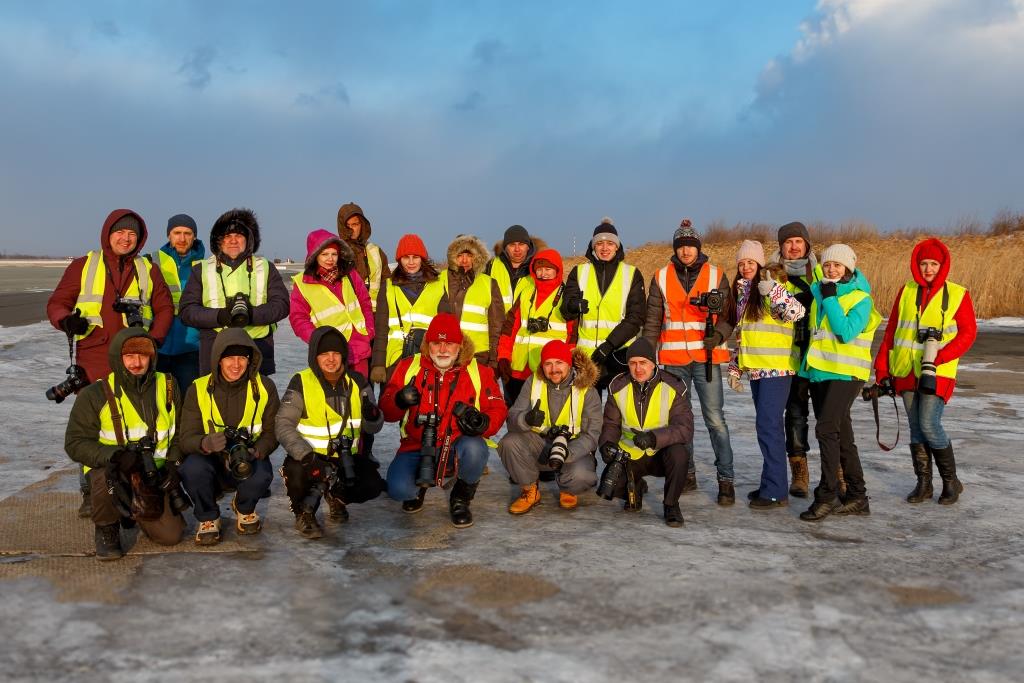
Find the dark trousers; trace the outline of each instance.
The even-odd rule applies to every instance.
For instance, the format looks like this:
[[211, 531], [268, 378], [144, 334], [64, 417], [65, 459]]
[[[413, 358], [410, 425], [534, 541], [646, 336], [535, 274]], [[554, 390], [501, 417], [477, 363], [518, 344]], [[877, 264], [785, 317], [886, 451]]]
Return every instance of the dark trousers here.
[[[629, 461], [629, 467], [639, 487], [639, 480], [645, 476], [665, 477], [663, 501], [665, 505], [673, 505], [677, 504], [686, 480], [688, 459], [688, 454], [684, 444], [673, 444], [658, 451], [653, 455]], [[627, 491], [627, 484], [624, 477], [613, 491], [613, 497], [625, 499]]]
[[[122, 517], [109, 493], [104, 468], [92, 469], [88, 473], [92, 506], [92, 521], [97, 526], [107, 526], [120, 523]], [[174, 545], [181, 541], [185, 526], [184, 517], [174, 514], [165, 494], [163, 514], [156, 520], [137, 520], [137, 524], [150, 540], [160, 545]]]
[[600, 375], [595, 387], [603, 398], [606, 388], [614, 378], [623, 373], [628, 371], [628, 367], [619, 361], [618, 355], [625, 357], [626, 353], [624, 349], [620, 349], [611, 354], [599, 365]]
[[511, 408], [514, 404], [525, 383], [525, 379], [511, 379], [504, 383], [504, 397], [507, 407]]
[[199, 376], [199, 351], [170, 355], [158, 354], [157, 371], [171, 374], [174, 378], [181, 395], [183, 398], [188, 388]]
[[810, 379], [794, 375], [790, 386], [788, 399], [785, 409], [785, 443], [788, 456], [800, 455], [805, 456], [809, 449], [808, 438], [808, 427], [810, 388]]
[[755, 423], [758, 442], [763, 458], [763, 464], [759, 487], [761, 498], [783, 500], [788, 498], [788, 472], [783, 425], [783, 412], [789, 392], [792, 375], [780, 377], [768, 377], [750, 381], [750, 388], [755, 407]]
[[[379, 467], [376, 462], [366, 457], [356, 456], [354, 462], [356, 481], [354, 486], [345, 486], [341, 477], [329, 493], [346, 504], [366, 502], [379, 496], [385, 488], [385, 483], [379, 473]], [[291, 503], [291, 510], [296, 513], [302, 509], [302, 502], [308, 494], [314, 481], [309, 475], [309, 469], [299, 461], [287, 456], [283, 464], [283, 472], [286, 490]], [[319, 499], [314, 507], [319, 507]]]
[[239, 514], [249, 514], [253, 513], [260, 498], [269, 490], [273, 477], [273, 470], [268, 458], [253, 460], [253, 473], [249, 478], [242, 481], [235, 480], [226, 469], [222, 455], [193, 453], [187, 456], [178, 469], [182, 482], [194, 505], [194, 515], [199, 522], [212, 521], [220, 517], [220, 507], [217, 501], [218, 496], [224, 491], [234, 489], [236, 506]]
[[865, 382], [858, 380], [832, 380], [811, 383], [810, 392], [816, 418], [816, 433], [821, 455], [821, 479], [815, 491], [815, 500], [819, 502], [830, 502], [836, 500], [838, 489], [838, 467], [842, 466], [847, 486], [847, 499], [861, 499], [866, 497], [866, 490], [861, 463], [855, 441], [850, 412], [854, 402], [858, 397]]

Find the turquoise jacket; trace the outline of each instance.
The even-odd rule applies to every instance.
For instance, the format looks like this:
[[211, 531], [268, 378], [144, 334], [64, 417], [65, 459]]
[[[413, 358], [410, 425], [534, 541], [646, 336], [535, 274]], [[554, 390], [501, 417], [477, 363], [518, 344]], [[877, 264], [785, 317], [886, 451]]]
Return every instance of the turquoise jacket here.
[[[837, 293], [835, 297], [822, 298], [820, 290], [821, 283], [817, 281], [811, 284], [811, 292], [817, 304], [815, 319], [810, 320], [810, 330], [811, 338], [820, 327], [824, 316], [828, 316], [828, 321], [831, 329], [844, 343], [857, 337], [867, 326], [874, 304], [870, 297], [865, 298], [845, 313], [838, 299], [845, 294], [858, 290], [870, 294], [870, 286], [867, 280], [859, 270], [855, 270], [852, 277], [849, 281], [837, 283]], [[798, 375], [814, 382], [834, 380], [850, 380], [855, 379], [850, 375], [842, 375], [808, 367], [805, 352]]]
[[[160, 355], [177, 355], [190, 352], [199, 352], [199, 330], [183, 325], [179, 316], [175, 315], [171, 328], [158, 351]], [[193, 261], [202, 260], [206, 254], [202, 240], [196, 239], [189, 252], [182, 256], [168, 242], [159, 250], [173, 258], [177, 266], [178, 275], [183, 291], [191, 273]]]

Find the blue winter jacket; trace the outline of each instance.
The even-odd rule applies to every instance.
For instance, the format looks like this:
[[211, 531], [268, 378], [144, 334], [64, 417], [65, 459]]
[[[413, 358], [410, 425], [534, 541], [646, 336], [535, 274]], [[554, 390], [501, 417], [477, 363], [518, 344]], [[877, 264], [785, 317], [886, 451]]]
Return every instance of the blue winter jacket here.
[[[820, 290], [821, 283], [817, 281], [811, 284], [811, 292], [817, 304], [816, 319], [810, 321], [810, 331], [812, 338], [815, 331], [820, 328], [823, 317], [827, 315], [831, 329], [844, 343], [856, 338], [867, 326], [874, 303], [870, 297], [863, 299], [845, 314], [838, 298], [857, 289], [870, 294], [870, 286], [867, 280], [859, 270], [855, 270], [850, 281], [837, 283], [837, 296], [823, 299]], [[854, 378], [850, 375], [842, 375], [808, 367], [805, 354], [798, 375], [814, 382], [834, 380], [850, 380]]]
[[[178, 315], [175, 315], [171, 328], [159, 350], [159, 355], [176, 355], [191, 352], [199, 352], [199, 333], [198, 329], [185, 326]], [[161, 247], [160, 251], [172, 257], [177, 265], [178, 275], [183, 292], [191, 272], [193, 261], [204, 259], [206, 254], [204, 243], [197, 238], [193, 244], [191, 250], [182, 256], [168, 243]]]

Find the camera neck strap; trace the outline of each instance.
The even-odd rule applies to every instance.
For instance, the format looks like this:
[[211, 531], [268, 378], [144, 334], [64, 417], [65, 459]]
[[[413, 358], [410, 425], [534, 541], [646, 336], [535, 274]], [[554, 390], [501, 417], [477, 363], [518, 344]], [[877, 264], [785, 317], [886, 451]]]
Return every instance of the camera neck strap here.
[[876, 427], [876, 441], [878, 445], [884, 452], [888, 452], [892, 450], [898, 445], [900, 436], [900, 424], [898, 404], [896, 400], [895, 391], [891, 396], [896, 416], [896, 422], [897, 430], [895, 442], [889, 447], [881, 441], [880, 432], [880, 424], [878, 403], [879, 403], [877, 395], [872, 396], [871, 400], [874, 419]]
[[[942, 288], [941, 309], [941, 323], [940, 332], [944, 332], [945, 328], [945, 318], [949, 303], [948, 287], [944, 281]], [[918, 286], [916, 297], [916, 302], [915, 333], [920, 329], [920, 319], [922, 311], [922, 305], [924, 293], [924, 288]]]
[[[549, 310], [546, 316], [544, 316], [545, 323], [548, 323], [560, 300], [564, 288], [564, 284], [560, 284], [556, 292]], [[530, 309], [532, 311], [536, 311], [536, 300], [538, 291], [535, 286], [531, 296]]]
[[115, 396], [108, 382], [104, 380], [102, 384], [108, 407], [111, 413], [112, 422], [117, 442], [119, 446], [124, 446], [126, 442], [122, 415], [119, 409], [119, 402]]
[[[346, 408], [342, 417], [342, 422], [337, 436], [342, 436], [349, 427], [352, 410], [351, 390], [352, 386], [351, 382], [345, 374], [345, 378], [342, 382], [344, 401]], [[334, 435], [331, 433], [329, 420], [325, 402], [325, 421], [329, 442], [334, 439]], [[353, 428], [351, 435], [354, 441], [355, 436]]]

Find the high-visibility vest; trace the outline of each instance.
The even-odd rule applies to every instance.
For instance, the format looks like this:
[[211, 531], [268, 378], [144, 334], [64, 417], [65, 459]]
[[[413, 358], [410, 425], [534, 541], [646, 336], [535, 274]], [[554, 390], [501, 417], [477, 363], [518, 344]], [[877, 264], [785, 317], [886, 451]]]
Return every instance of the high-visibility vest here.
[[348, 277], [341, 277], [340, 282], [342, 300], [340, 300], [330, 288], [321, 283], [308, 283], [303, 281], [304, 274], [300, 273], [292, 277], [294, 285], [310, 306], [310, 317], [315, 326], [330, 326], [340, 331], [346, 339], [350, 340], [353, 330], [363, 335], [368, 335], [365, 318], [353, 287]]
[[361, 441], [361, 408], [362, 404], [359, 387], [354, 381], [348, 380], [351, 387], [348, 404], [349, 412], [347, 424], [344, 417], [333, 410], [327, 402], [325, 393], [319, 379], [312, 369], [307, 368], [298, 373], [302, 381], [304, 409], [305, 416], [301, 417], [297, 425], [297, 430], [314, 452], [323, 455], [328, 455], [330, 439], [339, 437], [343, 432], [352, 438], [352, 453], [358, 452]]
[[[473, 405], [479, 411], [481, 406], [479, 397], [481, 388], [481, 380], [479, 366], [474, 357], [464, 368], [469, 377], [474, 390]], [[403, 380], [403, 384], [408, 384], [418, 374], [422, 367], [422, 354], [417, 354], [412, 357], [412, 361], [406, 371]], [[409, 416], [409, 411], [407, 411], [400, 424], [400, 432], [402, 439], [407, 436], [406, 424]]]
[[[463, 331], [472, 341], [477, 352], [488, 351], [490, 347], [488, 310], [491, 304], [491, 277], [479, 272], [465, 294], [460, 317], [460, 326]], [[451, 296], [448, 290], [448, 269], [440, 273], [440, 281], [451, 306]]]
[[523, 290], [533, 281], [528, 276], [524, 276], [519, 279], [513, 291], [511, 276], [503, 260], [495, 256], [491, 262], [490, 275], [498, 284], [506, 314], [511, 309], [515, 300], [521, 297]]
[[[739, 343], [738, 364], [741, 370], [774, 370], [795, 372], [800, 366], [799, 348], [793, 346], [794, 322], [780, 322], [768, 313], [764, 313], [755, 323], [741, 318], [739, 325]], [[747, 305], [755, 305], [767, 298], [758, 296], [752, 292], [756, 298]]]
[[[173, 401], [167, 401], [168, 391], [168, 375], [155, 371], [154, 378], [157, 411], [154, 437], [156, 444], [154, 451], [154, 461], [157, 467], [164, 466], [170, 442], [175, 434], [176, 424], [176, 408]], [[138, 441], [150, 433], [151, 427], [142, 418], [130, 400], [115, 399], [120, 413], [122, 432], [126, 441]], [[118, 439], [109, 402], [105, 402], [99, 414], [99, 425], [98, 440], [100, 444], [108, 446], [125, 446]], [[113, 372], [105, 379], [112, 393], [116, 398], [115, 377]]]
[[634, 395], [634, 382], [630, 381], [613, 396], [622, 417], [622, 426], [619, 447], [630, 455], [631, 459], [637, 460], [647, 455], [654, 455], [658, 450], [654, 448], [639, 449], [632, 442], [633, 436], [640, 431], [648, 431], [667, 426], [669, 422], [670, 408], [677, 394], [675, 390], [663, 382], [658, 382], [651, 394], [642, 424], [636, 410]]
[[414, 329], [427, 329], [437, 312], [440, 300], [445, 291], [439, 280], [425, 283], [415, 303], [410, 303], [401, 287], [394, 284], [392, 280], [386, 282], [386, 297], [389, 304], [388, 332], [386, 352], [386, 365], [390, 367], [401, 359], [405, 337]]
[[245, 406], [242, 417], [237, 425], [225, 425], [213, 394], [209, 390], [209, 384], [213, 373], [195, 379], [196, 396], [202, 419], [203, 427], [207, 428], [211, 420], [218, 427], [228, 426], [235, 427], [244, 427], [249, 430], [253, 441], [262, 433], [262, 419], [269, 400], [269, 393], [262, 377], [259, 375], [260, 389], [257, 397], [253, 397], [253, 386], [251, 381], [246, 381], [246, 395]]
[[[822, 316], [819, 328], [813, 329], [817, 320], [818, 302], [816, 298], [811, 305], [811, 316], [812, 334], [806, 357], [807, 366], [828, 372], [843, 375], [850, 375], [865, 382], [869, 377], [871, 370], [871, 345], [875, 331], [882, 318], [872, 304], [869, 320], [863, 331], [854, 339], [844, 343], [832, 332], [827, 315]], [[863, 290], [854, 290], [837, 297], [844, 313], [848, 313], [856, 304], [871, 297]]]
[[[519, 297], [520, 324], [516, 334], [511, 360], [512, 370], [521, 371], [527, 367], [535, 372], [540, 365], [540, 357], [543, 346], [550, 341], [556, 339], [567, 340], [567, 324], [555, 299], [560, 300], [560, 289], [556, 289], [540, 305], [535, 301], [536, 289], [531, 277]], [[543, 318], [548, 320], [548, 329], [544, 332], [530, 333], [528, 327], [528, 318]]]
[[[152, 259], [158, 266], [170, 292], [173, 303], [175, 316], [179, 314], [179, 304], [183, 289], [183, 284], [180, 280], [178, 267], [177, 263], [173, 257], [162, 250], [158, 250], [153, 254]], [[192, 266], [201, 262], [201, 258], [192, 261]]]
[[[658, 271], [656, 279], [662, 291], [664, 304], [663, 319], [658, 351], [658, 363], [665, 365], [687, 365], [694, 362], [703, 363], [707, 360], [704, 345], [704, 335], [706, 327], [706, 311], [690, 303], [690, 299], [717, 287], [721, 277], [719, 269], [706, 261], [701, 268], [692, 289], [688, 291], [684, 290], [672, 264], [667, 265]], [[730, 355], [727, 345], [725, 341], [712, 350], [712, 363], [717, 364], [728, 362]], [[717, 324], [718, 315], [712, 317]]]
[[575, 385], [571, 385], [568, 399], [563, 405], [557, 417], [553, 420], [548, 405], [548, 398], [547, 383], [534, 375], [532, 384], [530, 404], [531, 408], [540, 400], [540, 408], [544, 413], [544, 421], [542, 425], [537, 427], [531, 426], [531, 430], [540, 434], [544, 434], [554, 425], [568, 426], [572, 436], [577, 436], [581, 431], [582, 419], [585, 395], [589, 388], [578, 389]]
[[[921, 289], [916, 282], [909, 282], [904, 286], [899, 305], [899, 315], [892, 348], [889, 353], [889, 370], [893, 377], [905, 377], [912, 371], [915, 376], [920, 377], [924, 344], [917, 341], [918, 329], [936, 328], [942, 331], [940, 348], [946, 345], [957, 335], [958, 327], [955, 316], [967, 291], [962, 285], [947, 281], [943, 286], [943, 292], [934, 294], [918, 317], [918, 297]], [[936, 366], [936, 375], [952, 379], [956, 376], [959, 358]]]
[[[577, 266], [577, 280], [584, 299], [589, 303], [589, 310], [579, 318], [577, 346], [591, 353], [606, 340], [611, 333], [625, 318], [628, 298], [636, 269], [630, 265], [620, 262], [617, 267], [615, 275], [605, 292], [601, 293], [593, 264], [589, 262]], [[622, 346], [628, 345], [633, 340], [627, 340]]]
[[382, 251], [379, 246], [368, 242], [365, 246], [365, 250], [369, 272], [366, 284], [373, 312], [376, 312], [378, 294], [382, 284], [383, 272], [385, 261]]
[[[97, 327], [103, 327], [102, 307], [105, 288], [108, 281], [107, 269], [102, 251], [94, 251], [88, 252], [82, 271], [79, 292], [75, 306], [89, 323], [89, 327], [84, 334], [74, 336], [76, 340], [84, 339]], [[141, 300], [140, 312], [144, 322], [144, 329], [149, 330], [152, 322], [153, 315], [151, 303], [153, 292], [153, 283], [150, 277], [150, 264], [144, 257], [134, 256], [133, 262], [136, 273], [127, 290], [121, 294], [122, 298]], [[122, 324], [127, 327], [126, 317], [122, 313]]]
[[[247, 262], [230, 271], [227, 267], [220, 266], [222, 271], [218, 274], [218, 260], [215, 254], [203, 260], [201, 270], [202, 279], [203, 305], [209, 308], [225, 308], [236, 294], [240, 292], [248, 296], [250, 304], [255, 307], [266, 303], [269, 284], [270, 266], [265, 258], [251, 255], [252, 267], [251, 272]], [[252, 339], [267, 337], [277, 326], [273, 325], [251, 325], [244, 328]], [[218, 331], [222, 328], [214, 328]]]

